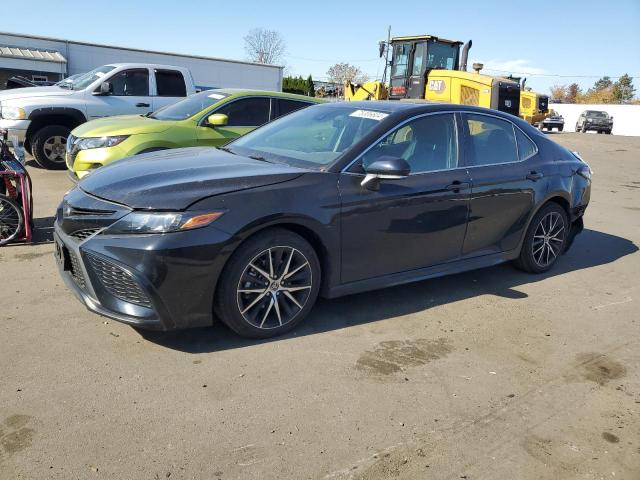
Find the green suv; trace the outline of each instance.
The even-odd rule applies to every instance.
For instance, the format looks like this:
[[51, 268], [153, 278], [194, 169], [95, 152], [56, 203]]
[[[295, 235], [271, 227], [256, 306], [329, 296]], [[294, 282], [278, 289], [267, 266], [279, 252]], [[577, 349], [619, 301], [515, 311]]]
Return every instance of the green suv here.
[[215, 89], [198, 93], [146, 115], [132, 115], [101, 118], [81, 125], [72, 131], [67, 141], [66, 152], [66, 164], [73, 176], [80, 179], [96, 168], [126, 157], [158, 150], [196, 146], [221, 146], [271, 120], [322, 101], [314, 98], [298, 95], [265, 91], [230, 89]]

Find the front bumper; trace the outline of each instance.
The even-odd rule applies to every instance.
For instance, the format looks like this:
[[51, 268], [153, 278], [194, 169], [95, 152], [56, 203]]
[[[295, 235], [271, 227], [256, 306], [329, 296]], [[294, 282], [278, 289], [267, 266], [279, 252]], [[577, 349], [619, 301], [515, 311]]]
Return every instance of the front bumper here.
[[18, 141], [24, 144], [26, 137], [26, 133], [29, 126], [31, 122], [30, 120], [16, 120], [0, 119], [0, 129], [8, 130], [8, 137], [10, 144], [12, 141], [12, 137], [17, 137]]
[[66, 152], [66, 164], [68, 169], [73, 171], [80, 179], [93, 169], [106, 165], [116, 160], [124, 158], [130, 155], [129, 151], [119, 146], [80, 150], [76, 152]]
[[159, 235], [105, 235], [99, 230], [84, 238], [79, 239], [64, 232], [56, 219], [54, 234], [56, 259], [60, 273], [68, 287], [90, 311], [136, 327], [159, 330], [169, 330], [211, 325], [213, 321], [213, 297], [218, 278], [226, 260], [233, 249], [229, 235], [210, 226], [196, 230]]

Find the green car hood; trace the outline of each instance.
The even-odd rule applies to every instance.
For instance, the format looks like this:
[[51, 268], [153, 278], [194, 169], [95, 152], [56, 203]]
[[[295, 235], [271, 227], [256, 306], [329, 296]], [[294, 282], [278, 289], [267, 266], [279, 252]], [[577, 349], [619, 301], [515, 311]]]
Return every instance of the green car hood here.
[[138, 115], [127, 115], [123, 116], [106, 117], [90, 121], [81, 125], [73, 130], [72, 134], [77, 137], [93, 137], [158, 133], [162, 132], [176, 125], [179, 122], [158, 120]]

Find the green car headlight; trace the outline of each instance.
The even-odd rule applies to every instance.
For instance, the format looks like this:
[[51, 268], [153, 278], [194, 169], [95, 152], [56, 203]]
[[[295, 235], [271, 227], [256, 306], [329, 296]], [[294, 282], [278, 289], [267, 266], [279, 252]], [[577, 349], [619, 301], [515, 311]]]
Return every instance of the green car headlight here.
[[121, 135], [119, 136], [114, 136], [92, 137], [82, 138], [78, 140], [75, 145], [78, 150], [82, 150], [98, 148], [103, 148], [112, 147], [117, 145], [121, 143], [129, 137], [129, 135]]
[[206, 226], [210, 224], [222, 216], [225, 212], [219, 211], [209, 212], [205, 213], [201, 212], [142, 212], [134, 211], [116, 222], [103, 233], [108, 234], [150, 234], [165, 233], [189, 230]]

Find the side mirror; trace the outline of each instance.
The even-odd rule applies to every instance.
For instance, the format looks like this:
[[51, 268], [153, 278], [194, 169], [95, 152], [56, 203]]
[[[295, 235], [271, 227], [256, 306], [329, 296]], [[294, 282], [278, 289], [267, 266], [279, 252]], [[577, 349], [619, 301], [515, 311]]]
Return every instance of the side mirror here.
[[612, 116], [611, 115], [610, 120], [613, 120], [615, 118]]
[[94, 95], [109, 95], [113, 93], [113, 86], [110, 82], [104, 81], [100, 86], [98, 90], [94, 92]]
[[407, 161], [399, 157], [387, 156], [382, 156], [365, 168], [366, 175], [360, 185], [371, 190], [378, 190], [380, 180], [389, 180], [402, 179], [408, 177], [411, 171], [410, 166]]
[[226, 126], [228, 123], [228, 116], [223, 114], [213, 114], [207, 117], [207, 125], [213, 127], [219, 127]]

